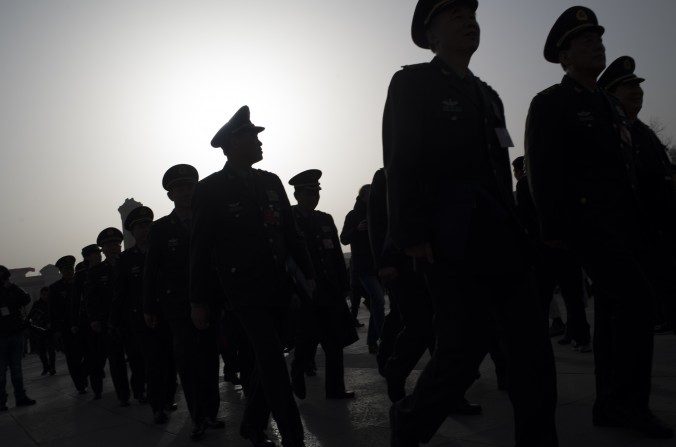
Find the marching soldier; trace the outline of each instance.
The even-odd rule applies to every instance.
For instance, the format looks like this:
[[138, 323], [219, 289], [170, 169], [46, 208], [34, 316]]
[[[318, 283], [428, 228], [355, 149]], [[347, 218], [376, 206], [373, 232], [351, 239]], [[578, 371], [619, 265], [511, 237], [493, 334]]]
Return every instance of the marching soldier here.
[[[73, 337], [74, 344], [79, 347], [82, 353], [81, 359], [85, 383], [88, 376], [91, 387], [95, 394], [94, 399], [100, 399], [100, 393], [99, 380], [98, 376], [90, 374], [92, 370], [96, 369], [98, 358], [97, 351], [92, 348], [93, 344], [91, 342], [96, 336], [91, 329], [87, 315], [84, 294], [85, 286], [87, 278], [87, 272], [90, 266], [94, 266], [102, 262], [101, 248], [95, 244], [91, 244], [82, 248], [81, 253], [84, 259], [75, 266], [75, 274], [69, 300], [70, 302], [70, 320], [71, 324], [70, 331]], [[95, 391], [99, 390], [98, 397]]]
[[635, 76], [635, 60], [628, 56], [623, 56], [612, 62], [599, 79], [599, 86], [618, 99], [627, 115], [633, 143], [639, 195], [645, 217], [649, 220], [651, 229], [657, 234], [659, 243], [655, 245], [656, 250], [651, 258], [655, 260], [653, 268], [648, 271], [658, 293], [658, 300], [656, 312], [657, 332], [665, 332], [675, 329], [674, 297], [676, 293], [672, 279], [675, 270], [674, 259], [676, 244], [676, 200], [672, 180], [672, 169], [667, 150], [653, 130], [639, 119], [638, 115], [642, 109], [644, 93], [641, 84], [646, 80]]
[[584, 7], [572, 7], [565, 11], [554, 24], [546, 41], [544, 55], [547, 61], [561, 65], [566, 74], [561, 82], [538, 94], [531, 103], [526, 126], [526, 167], [533, 199], [539, 216], [542, 240], [550, 247], [569, 250], [581, 260], [584, 269], [595, 285], [595, 327], [594, 346], [597, 395], [593, 410], [593, 423], [597, 426], [618, 426], [631, 427], [652, 438], [671, 438], [674, 432], [650, 412], [649, 405], [653, 343], [654, 298], [648, 274], [651, 241], [640, 208], [636, 164], [626, 115], [620, 104], [598, 87], [597, 78], [606, 66], [605, 48], [602, 39], [604, 30], [593, 11]]
[[100, 232], [97, 238], [97, 245], [101, 247], [105, 257], [105, 261], [95, 264], [91, 264], [87, 270], [84, 286], [83, 299], [86, 316], [91, 332], [88, 337], [88, 346], [89, 356], [91, 360], [89, 372], [91, 385], [95, 395], [94, 399], [101, 399], [102, 384], [106, 359], [110, 361], [110, 370], [116, 394], [121, 406], [129, 406], [129, 387], [126, 375], [126, 364], [123, 350], [119, 346], [121, 342], [118, 337], [111, 336], [109, 322], [111, 307], [115, 292], [117, 268], [117, 263], [121, 250], [121, 245], [123, 238], [122, 232], [118, 228], [109, 227]]
[[508, 149], [513, 145], [506, 129], [502, 103], [497, 93], [470, 71], [468, 65], [479, 45], [480, 31], [476, 18], [477, 0], [420, 0], [415, 9], [412, 25], [412, 38], [419, 47], [432, 50], [436, 55], [431, 62], [406, 67], [394, 75], [390, 85], [383, 120], [383, 147], [387, 185], [390, 236], [393, 242], [415, 261], [416, 269], [426, 272], [435, 312], [436, 346], [431, 359], [422, 373], [412, 394], [394, 404], [390, 412], [393, 446], [417, 446], [421, 442], [428, 442], [476, 377], [476, 372], [491, 342], [492, 314], [496, 319], [507, 355], [509, 393], [514, 407], [516, 445], [521, 446], [554, 446], [558, 444], [555, 426], [556, 384], [553, 355], [547, 332], [547, 324], [531, 286], [531, 259], [526, 250], [525, 233], [515, 217]]
[[224, 428], [224, 422], [217, 419], [220, 400], [218, 385], [218, 349], [215, 328], [199, 332], [192, 326], [188, 296], [189, 233], [192, 225], [191, 201], [198, 178], [198, 171], [190, 165], [180, 164], [168, 169], [162, 178], [162, 185], [175, 207], [172, 212], [154, 222], [150, 230], [145, 265], [143, 307], [144, 317], [152, 332], [146, 341], [144, 352], [148, 359], [148, 390], [155, 423], [161, 424], [167, 421], [166, 410], [175, 411], [176, 369], [180, 377], [186, 401], [193, 423], [191, 440], [202, 439], [207, 428]]
[[307, 301], [301, 304], [301, 334], [295, 350], [291, 371], [293, 389], [297, 397], [304, 399], [306, 394], [304, 375], [308, 364], [312, 362], [317, 342], [321, 343], [326, 359], [325, 393], [327, 399], [349, 399], [355, 397], [355, 392], [345, 391], [343, 357], [343, 349], [347, 331], [356, 334], [345, 299], [349, 292], [349, 282], [346, 267], [337, 232], [333, 219], [330, 215], [316, 210], [319, 200], [321, 171], [314, 169], [301, 172], [288, 181], [295, 189], [294, 196], [299, 204], [291, 207], [301, 233], [305, 240], [316, 275], [317, 290], [314, 297], [306, 297]]
[[143, 290], [143, 272], [148, 244], [148, 234], [153, 218], [152, 210], [144, 206], [140, 206], [129, 213], [124, 223], [125, 229], [132, 233], [135, 241], [134, 245], [123, 252], [120, 256], [117, 268], [117, 275], [116, 292], [112, 306], [110, 319], [113, 330], [119, 338], [118, 347], [124, 351], [128, 360], [131, 376], [128, 380], [126, 366], [117, 373], [122, 377], [130, 382], [134, 398], [142, 404], [147, 403], [146, 393], [146, 365], [147, 357], [144, 358], [142, 347], [144, 337], [147, 330], [143, 316], [142, 302]]
[[63, 348], [69, 373], [79, 394], [86, 394], [86, 374], [84, 362], [84, 341], [81, 333], [74, 333], [70, 330], [74, 325], [71, 316], [71, 311], [75, 272], [74, 268], [76, 260], [74, 256], [67, 255], [59, 258], [54, 265], [59, 269], [62, 277], [49, 287], [50, 317], [53, 331], [58, 343]]
[[255, 365], [248, 385], [249, 389], [240, 434], [257, 446], [273, 445], [265, 433], [271, 411], [277, 423], [285, 446], [303, 446], [303, 428], [293, 395], [284, 358], [280, 330], [287, 319], [291, 295], [291, 288], [287, 265], [290, 257], [306, 276], [311, 296], [314, 289], [314, 273], [304, 242], [297, 229], [289, 202], [280, 179], [274, 174], [251, 167], [263, 158], [258, 133], [264, 129], [251, 124], [249, 108], [244, 106], [220, 129], [211, 142], [213, 147], [222, 149], [228, 160], [223, 169], [202, 180], [197, 186], [193, 202], [193, 222], [190, 247], [190, 296], [193, 322], [200, 329], [208, 328], [210, 311], [219, 304], [213, 302], [212, 276], [215, 268], [228, 304], [242, 324], [255, 357]]

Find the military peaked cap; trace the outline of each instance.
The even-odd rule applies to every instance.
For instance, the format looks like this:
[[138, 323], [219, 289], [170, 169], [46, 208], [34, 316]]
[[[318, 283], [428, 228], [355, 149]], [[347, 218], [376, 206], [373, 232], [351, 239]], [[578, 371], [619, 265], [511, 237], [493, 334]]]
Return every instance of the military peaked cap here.
[[124, 239], [122, 232], [118, 229], [113, 227], [109, 227], [100, 232], [97, 238], [97, 245], [101, 246], [108, 242], [120, 242]]
[[75, 271], [78, 272], [79, 272], [87, 268], [88, 264], [87, 261], [82, 261], [78, 263], [77, 263], [75, 267]]
[[575, 6], [566, 10], [557, 20], [553, 26], [547, 38], [544, 50], [544, 56], [547, 61], [554, 63], [559, 63], [559, 52], [566, 47], [567, 43], [574, 37], [582, 32], [589, 31], [597, 31], [602, 35], [606, 29], [599, 25], [596, 15], [591, 9], [581, 6]]
[[642, 83], [646, 79], [635, 76], [635, 63], [634, 59], [628, 56], [622, 56], [610, 64], [601, 76], [598, 82], [599, 86], [604, 89], [610, 91], [622, 84], [629, 83]]
[[249, 107], [245, 105], [238, 110], [233, 116], [216, 134], [211, 141], [211, 146], [215, 148], [222, 148], [227, 146], [231, 136], [248, 131], [252, 131], [256, 133], [262, 132], [265, 128], [263, 127], [255, 126], [250, 119], [250, 112]]
[[82, 256], [86, 258], [89, 255], [93, 253], [100, 252], [102, 252], [101, 251], [100, 247], [96, 244], [90, 244], [92, 245], [85, 246], [81, 251]]
[[431, 21], [436, 15], [449, 7], [461, 4], [468, 5], [476, 11], [478, 7], [478, 0], [419, 0], [416, 6], [413, 17], [411, 31], [412, 39], [417, 46], [426, 49], [431, 49], [426, 35], [426, 31]]
[[162, 180], [162, 185], [164, 189], [168, 191], [175, 184], [181, 182], [190, 182], [197, 183], [199, 179], [198, 171], [193, 166], [186, 164], [179, 164], [169, 168], [165, 173]]
[[144, 206], [140, 206], [132, 210], [128, 215], [124, 223], [124, 227], [127, 231], [131, 231], [136, 224], [144, 222], [152, 222], [154, 217], [152, 210], [148, 207]]
[[60, 258], [56, 261], [55, 266], [60, 269], [67, 268], [73, 268], [75, 264], [76, 260], [75, 256], [67, 255]]
[[523, 169], [524, 167], [524, 156], [518, 156], [513, 160], [512, 165], [515, 168], [519, 169]]
[[297, 189], [304, 189], [321, 190], [319, 180], [322, 175], [322, 171], [317, 169], [312, 169], [301, 172], [290, 179], [288, 183], [293, 186]]

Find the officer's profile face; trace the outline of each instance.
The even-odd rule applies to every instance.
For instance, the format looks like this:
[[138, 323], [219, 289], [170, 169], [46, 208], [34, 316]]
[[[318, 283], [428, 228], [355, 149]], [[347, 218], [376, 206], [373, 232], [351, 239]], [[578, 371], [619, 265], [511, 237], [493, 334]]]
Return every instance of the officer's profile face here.
[[612, 94], [617, 97], [628, 115], [633, 118], [639, 113], [642, 108], [644, 95], [644, 92], [639, 82], [633, 82], [629, 83], [623, 83], [618, 86]]
[[513, 172], [514, 176], [517, 181], [520, 180], [526, 176], [526, 173], [524, 168], [516, 166], [513, 167]]
[[480, 28], [476, 18], [476, 13], [471, 7], [463, 5], [449, 8], [436, 15], [432, 20], [427, 32], [427, 37], [431, 47], [436, 54], [449, 53], [472, 54], [478, 49], [480, 42]]
[[65, 280], [69, 280], [73, 278], [74, 274], [74, 268], [72, 267], [61, 267], [59, 270], [62, 276]]
[[318, 205], [320, 199], [320, 195], [319, 190], [313, 190], [303, 189], [295, 192], [295, 196], [300, 206], [307, 209], [315, 210]]
[[606, 65], [606, 60], [605, 47], [600, 33], [596, 31], [589, 31], [580, 34], [572, 38], [569, 43], [568, 48], [559, 53], [560, 63], [570, 70], [592, 73], [597, 76], [602, 72]]
[[102, 256], [101, 252], [96, 252], [90, 253], [85, 259], [90, 266], [101, 262], [102, 260]]
[[117, 241], [111, 241], [104, 243], [101, 247], [103, 252], [107, 259], [109, 258], [118, 256], [121, 252], [121, 242]]
[[195, 189], [196, 183], [192, 182], [181, 182], [173, 185], [170, 189], [167, 194], [170, 200], [174, 202], [176, 207], [183, 208], [189, 208], [191, 204], [192, 197]]
[[132, 234], [135, 239], [137, 243], [143, 244], [147, 241], [149, 233], [152, 223], [151, 221], [146, 221], [144, 222], [136, 223], [132, 229]]
[[252, 165], [262, 160], [263, 159], [262, 144], [258, 137], [258, 133], [253, 131], [248, 131], [232, 137], [230, 142], [230, 146], [226, 152], [226, 156], [241, 163]]

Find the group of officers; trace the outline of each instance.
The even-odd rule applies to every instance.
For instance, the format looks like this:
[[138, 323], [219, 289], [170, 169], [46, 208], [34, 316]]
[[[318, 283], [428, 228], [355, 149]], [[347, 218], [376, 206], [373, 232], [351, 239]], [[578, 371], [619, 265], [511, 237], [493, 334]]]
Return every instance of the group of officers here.
[[[538, 262], [559, 255], [579, 262], [593, 284], [595, 312], [594, 352], [597, 394], [592, 417], [595, 426], [631, 428], [653, 438], [671, 438], [674, 432], [649, 410], [655, 308], [673, 324], [676, 293], [675, 202], [670, 164], [658, 137], [638, 119], [643, 94], [633, 58], [623, 57], [606, 67], [603, 29], [593, 11], [580, 5], [566, 10], [553, 25], [545, 45], [545, 60], [563, 66], [564, 80], [534, 97], [526, 123], [525, 169], [528, 195], [534, 211], [526, 217], [514, 201], [508, 149], [512, 144], [499, 95], [467, 68], [480, 40], [476, 0], [419, 0], [413, 16], [412, 35], [415, 44], [436, 54], [431, 62], [403, 67], [391, 80], [383, 117], [384, 168], [376, 172], [368, 201], [368, 229], [379, 278], [389, 293], [396, 330], [383, 329], [378, 364], [388, 386], [392, 446], [415, 446], [429, 441], [449, 414], [477, 412], [463, 397], [487, 353], [495, 360], [500, 388], [507, 389], [514, 408], [516, 446], [557, 446], [555, 363], [548, 335], [547, 304], [537, 290]], [[274, 445], [265, 432], [271, 414], [275, 418], [284, 446], [303, 446], [303, 427], [294, 397], [305, 398], [304, 372], [319, 342], [327, 355], [326, 398], [354, 398], [344, 385], [342, 348], [357, 339], [345, 299], [350, 286], [333, 217], [318, 210], [320, 170], [307, 170], [290, 179], [298, 205], [291, 206], [279, 177], [251, 167], [262, 159], [261, 127], [253, 125], [245, 105], [219, 130], [210, 143], [228, 158], [223, 169], [201, 180], [192, 165], [170, 167], [161, 181], [175, 210], [157, 221], [148, 207], [135, 208], [123, 222], [137, 243], [120, 254], [122, 232], [108, 227], [82, 253], [84, 260], [76, 268], [74, 256], [64, 256], [56, 264], [64, 277], [50, 287], [55, 329], [63, 334], [68, 366], [78, 391], [85, 392], [87, 376], [96, 400], [100, 398], [106, 357], [119, 402], [127, 406], [131, 397], [149, 402], [158, 424], [173, 410], [177, 371], [194, 425], [191, 437], [199, 440], [209, 428], [224, 427], [218, 417], [218, 336], [223, 327], [236, 350], [246, 402], [240, 433], [256, 446]], [[426, 349], [432, 355], [412, 391], [406, 395], [405, 380]], [[290, 375], [287, 370], [284, 348], [296, 346]], [[288, 329], [292, 311], [300, 315], [295, 329]], [[588, 343], [588, 327], [582, 328], [579, 342]]]

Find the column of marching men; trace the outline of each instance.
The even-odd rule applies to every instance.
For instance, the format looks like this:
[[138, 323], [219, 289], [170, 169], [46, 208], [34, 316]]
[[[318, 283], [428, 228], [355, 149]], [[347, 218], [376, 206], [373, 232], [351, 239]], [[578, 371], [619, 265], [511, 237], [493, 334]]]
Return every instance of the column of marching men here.
[[[498, 389], [507, 391], [513, 407], [516, 446], [557, 446], [555, 367], [547, 319], [555, 285], [560, 286], [567, 310], [566, 332], [560, 341], [585, 354], [593, 348], [584, 306], [585, 278], [591, 280], [595, 310], [594, 354], [597, 393], [591, 417], [595, 426], [630, 428], [652, 438], [673, 438], [673, 430], [649, 411], [654, 325], [673, 325], [676, 305], [675, 203], [672, 171], [665, 150], [656, 135], [638, 119], [644, 97], [634, 60], [625, 55], [606, 67], [602, 28], [592, 10], [581, 6], [569, 8], [556, 20], [545, 43], [545, 60], [563, 66], [564, 80], [539, 94], [532, 101], [526, 125], [525, 155], [512, 163], [518, 187], [513, 195], [508, 148], [512, 145], [500, 96], [467, 68], [480, 40], [476, 0], [419, 0], [413, 16], [412, 37], [415, 44], [434, 53], [432, 62], [403, 67], [391, 80], [383, 120], [383, 168], [376, 172], [371, 185], [363, 185], [339, 235], [331, 215], [318, 211], [321, 171], [309, 168], [290, 179], [297, 205], [292, 206], [278, 176], [252, 167], [263, 158], [260, 128], [251, 122], [248, 106], [241, 107], [210, 142], [228, 158], [223, 169], [199, 181], [197, 169], [184, 163], [168, 168], [161, 182], [175, 209], [156, 221], [150, 207], [135, 208], [123, 223], [137, 243], [121, 253], [122, 232], [114, 227], [102, 230], [95, 243], [82, 249], [82, 263], [67, 255], [55, 262], [64, 277], [49, 288], [51, 325], [62, 337], [68, 368], [77, 391], [85, 394], [88, 381], [95, 398], [100, 400], [106, 359], [119, 404], [149, 403], [155, 423], [163, 424], [174, 409], [178, 375], [193, 424], [191, 439], [201, 439], [207, 430], [224, 428], [219, 409], [219, 340], [229, 380], [243, 385], [246, 403], [239, 432], [255, 446], [275, 445], [265, 433], [271, 416], [275, 419], [284, 446], [303, 446], [304, 431], [296, 401], [306, 397], [305, 374], [312, 374], [318, 344], [326, 354], [325, 398], [350, 400], [356, 396], [344, 386], [343, 348], [357, 341], [354, 306], [349, 310], [345, 298], [366, 297], [371, 314], [367, 343], [387, 384], [392, 446], [415, 446], [429, 441], [449, 414], [481, 415], [482, 407], [465, 399], [465, 392], [479, 376], [478, 367], [488, 354], [494, 362]], [[413, 389], [406, 391], [406, 380], [426, 351], [432, 355]], [[352, 248], [351, 272], [346, 269], [340, 242]], [[284, 349], [295, 347], [289, 372]], [[390, 302], [390, 314], [384, 315], [385, 291]]]

